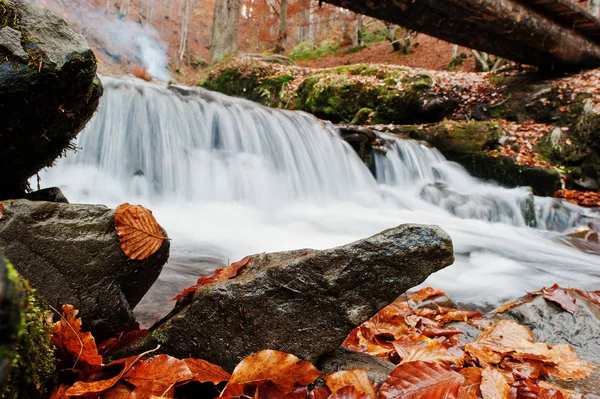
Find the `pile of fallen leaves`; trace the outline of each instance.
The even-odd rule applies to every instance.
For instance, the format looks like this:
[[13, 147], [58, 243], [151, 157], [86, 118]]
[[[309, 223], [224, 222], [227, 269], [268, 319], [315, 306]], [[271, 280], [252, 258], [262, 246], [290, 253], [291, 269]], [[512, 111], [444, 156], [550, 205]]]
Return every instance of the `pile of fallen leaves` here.
[[496, 149], [486, 150], [486, 152], [492, 156], [496, 157], [500, 156], [514, 159], [517, 164], [533, 167], [552, 167], [551, 164], [541, 159], [535, 149], [538, 143], [540, 142], [549, 134], [553, 127], [549, 125], [532, 122], [527, 122], [520, 124], [503, 120], [500, 122], [504, 131], [505, 136], [501, 147]]
[[552, 195], [556, 198], [564, 199], [570, 202], [580, 206], [587, 207], [600, 207], [600, 192], [596, 192], [590, 191], [585, 192], [574, 190], [560, 190], [556, 192]]
[[[585, 379], [595, 368], [578, 357], [569, 345], [550, 346], [534, 341], [530, 330], [512, 321], [487, 319], [480, 313], [445, 307], [430, 298], [440, 297], [443, 292], [430, 288], [425, 288], [405, 299], [396, 301], [354, 330], [343, 343], [347, 348], [385, 358], [399, 364], [382, 384], [372, 384], [365, 369], [346, 370], [325, 375], [309, 363], [291, 354], [266, 349], [242, 360], [230, 374], [218, 366], [199, 359], [177, 359], [165, 354], [153, 355], [153, 351], [103, 364], [103, 359], [147, 332], [135, 331], [97, 345], [91, 333], [81, 331], [81, 321], [72, 305], [64, 305], [62, 318], [55, 323], [54, 336], [61, 385], [52, 393], [52, 399], [65, 398], [225, 398], [318, 399], [453, 398], [467, 399], [532, 398], [573, 399], [583, 398], [582, 394], [567, 390], [546, 382], [545, 376], [576, 380]], [[568, 311], [573, 311], [574, 301], [567, 290], [554, 286], [534, 293], [557, 303]], [[470, 343], [462, 331], [446, 324], [459, 321], [484, 331]], [[577, 292], [600, 306], [600, 292]], [[508, 304], [497, 311], [503, 311], [524, 301]]]

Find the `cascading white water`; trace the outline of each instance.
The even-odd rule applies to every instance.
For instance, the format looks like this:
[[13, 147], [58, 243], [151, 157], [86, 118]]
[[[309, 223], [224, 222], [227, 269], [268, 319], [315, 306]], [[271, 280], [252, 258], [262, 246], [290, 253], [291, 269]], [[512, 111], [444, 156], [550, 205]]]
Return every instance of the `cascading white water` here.
[[[125, 201], [149, 206], [172, 238], [172, 260], [145, 301], [165, 301], [180, 289], [194, 282], [202, 267], [236, 260], [249, 253], [305, 247], [324, 248], [343, 244], [405, 222], [438, 224], [451, 234], [455, 247], [456, 263], [430, 277], [426, 283], [448, 291], [459, 302], [495, 303], [553, 283], [590, 289], [600, 286], [600, 257], [560, 244], [561, 231], [573, 226], [597, 223], [597, 216], [588, 211], [545, 198], [534, 198], [527, 189], [509, 190], [471, 178], [460, 166], [446, 161], [440, 153], [417, 142], [387, 136], [389, 151], [376, 156], [377, 181], [332, 126], [303, 113], [275, 110], [201, 89], [160, 86], [134, 80], [104, 78], [105, 93], [96, 116], [78, 139], [79, 153], [71, 154], [41, 175], [43, 186], [60, 186], [72, 202], [98, 202], [113, 206]], [[537, 220], [538, 229], [527, 227], [532, 217]], [[156, 317], [156, 304], [149, 313]]]

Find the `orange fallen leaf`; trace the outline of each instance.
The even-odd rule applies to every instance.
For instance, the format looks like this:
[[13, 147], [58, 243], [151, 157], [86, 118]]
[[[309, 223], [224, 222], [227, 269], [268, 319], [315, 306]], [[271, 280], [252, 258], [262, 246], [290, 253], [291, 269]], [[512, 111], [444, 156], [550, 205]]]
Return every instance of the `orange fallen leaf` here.
[[74, 396], [86, 398], [95, 398], [114, 386], [122, 378], [124, 374], [128, 372], [135, 362], [139, 360], [140, 356], [134, 356], [129, 358], [123, 359], [113, 362], [106, 366], [106, 368], [115, 367], [119, 366], [122, 369], [116, 375], [111, 378], [103, 380], [87, 382], [81, 381], [76, 382], [75, 384], [66, 391], [67, 396]]
[[269, 381], [276, 385], [279, 390], [284, 394], [290, 393], [298, 386], [306, 386], [310, 384], [321, 375], [320, 371], [307, 361], [303, 361], [294, 355], [273, 350], [263, 350], [244, 359], [236, 366], [222, 396], [240, 396], [243, 392], [243, 386], [256, 386], [263, 382]]
[[0, 219], [2, 219], [4, 211], [4, 205], [0, 203]]
[[411, 295], [410, 294], [409, 300], [410, 299], [416, 302], [421, 302], [432, 297], [438, 296], [445, 295], [445, 292], [439, 290], [432, 287], [425, 287], [416, 292]]
[[435, 398], [456, 399], [458, 396], [458, 392], [464, 381], [464, 377], [458, 373], [440, 364], [420, 361], [415, 361], [402, 364], [396, 367], [390, 374], [381, 387], [378, 394], [380, 399], [428, 399]]
[[576, 300], [569, 294], [568, 290], [561, 287], [555, 284], [551, 287], [542, 288], [541, 292], [544, 298], [548, 300], [556, 303], [562, 307], [565, 310], [572, 314], [577, 310]]
[[510, 386], [502, 374], [498, 371], [488, 366], [482, 371], [480, 388], [483, 399], [507, 399], [510, 391]]
[[251, 259], [251, 256], [247, 256], [239, 261], [233, 263], [226, 268], [222, 268], [216, 269], [214, 273], [210, 276], [203, 276], [198, 279], [196, 284], [192, 286], [187, 288], [181, 293], [174, 297], [173, 300], [178, 300], [184, 297], [190, 293], [197, 291], [201, 287], [213, 283], [227, 280], [236, 277], [240, 270], [248, 264]]
[[81, 319], [77, 318], [78, 311], [71, 305], [65, 304], [62, 308], [63, 313], [59, 321], [55, 323], [52, 338], [52, 343], [57, 347], [57, 357], [65, 367], [81, 369], [85, 367], [94, 368], [102, 366], [102, 357], [99, 355], [94, 338], [90, 332], [83, 332], [81, 329]]
[[455, 365], [453, 366], [462, 367], [464, 363], [464, 354], [454, 354], [448, 351], [442, 344], [435, 340], [428, 340], [413, 346], [408, 353], [404, 356], [401, 355], [402, 359], [401, 364], [418, 360], [426, 362], [430, 362], [439, 363], [448, 366]]
[[328, 399], [369, 399], [369, 395], [356, 389], [354, 386], [347, 386], [338, 390], [331, 395]]
[[480, 386], [482, 377], [481, 377], [483, 369], [476, 367], [470, 367], [466, 368], [462, 368], [459, 372], [465, 379], [463, 384], [459, 390], [459, 398], [466, 399], [478, 399], [481, 395], [481, 391]]
[[367, 375], [367, 371], [364, 369], [352, 369], [354, 370], [340, 371], [323, 377], [331, 391], [334, 393], [345, 387], [350, 386], [354, 387], [358, 392], [367, 394], [369, 398], [374, 399], [376, 398], [376, 394], [372, 384]]
[[153, 396], [173, 398], [175, 384], [191, 380], [193, 375], [185, 362], [165, 354], [161, 354], [154, 357], [137, 362], [123, 377], [123, 380], [134, 386], [132, 393], [133, 397], [151, 397]]
[[497, 364], [501, 362], [504, 356], [511, 354], [517, 355], [521, 358], [538, 359], [546, 359], [549, 354], [549, 347], [545, 344], [535, 342], [532, 337], [533, 333], [527, 328], [512, 321], [506, 320], [501, 320], [497, 324], [481, 333], [476, 340], [470, 343], [465, 346], [465, 351], [477, 359], [481, 366], [485, 367], [489, 364]]
[[595, 366], [579, 358], [573, 348], [567, 344], [561, 344], [551, 348], [549, 355], [549, 362], [553, 365], [548, 365], [546, 368], [549, 374], [562, 379], [568, 379], [581, 380], [587, 378], [595, 370]]
[[120, 247], [126, 256], [133, 260], [142, 260], [147, 258], [159, 250], [165, 239], [159, 225], [150, 210], [140, 205], [133, 205], [125, 203], [118, 206], [115, 211], [115, 226], [120, 242]]
[[[545, 398], [550, 396], [547, 391], [551, 391], [553, 390], [561, 393], [563, 399], [582, 399], [583, 395], [579, 393], [556, 386], [545, 381], [540, 381], [538, 385], [540, 389], [540, 398]], [[541, 396], [545, 394], [547, 396]]]
[[211, 382], [216, 385], [216, 384], [227, 381], [231, 378], [231, 375], [219, 366], [203, 360], [199, 359], [188, 358], [183, 360], [190, 370], [192, 374], [191, 379], [200, 383]]

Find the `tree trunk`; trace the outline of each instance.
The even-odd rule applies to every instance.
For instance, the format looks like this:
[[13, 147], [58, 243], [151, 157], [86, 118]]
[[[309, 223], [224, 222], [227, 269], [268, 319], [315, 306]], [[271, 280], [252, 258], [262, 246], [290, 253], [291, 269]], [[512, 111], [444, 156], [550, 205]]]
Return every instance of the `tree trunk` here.
[[129, 11], [130, 0], [123, 0], [122, 4], [121, 5], [120, 12], [123, 16], [127, 16]]
[[355, 14], [355, 20], [353, 38], [353, 48], [356, 48], [363, 47], [364, 44], [362, 35], [363, 21], [363, 16], [359, 13]]
[[[600, 67], [600, 45], [588, 38], [600, 32], [600, 28], [589, 32], [577, 26], [578, 31], [564, 25], [564, 18], [587, 18], [590, 24], [600, 24], [597, 20], [591, 19], [580, 13], [566, 17], [539, 6], [539, 11], [512, 0], [383, 0], [376, 2], [368, 0], [323, 0], [326, 2], [431, 35], [467, 47], [495, 54], [522, 63], [540, 66], [546, 69], [556, 67]], [[554, 0], [556, 7], [568, 8], [577, 6], [565, 0]], [[520, 0], [525, 3], [537, 4], [537, 0]]]
[[178, 57], [180, 61], [184, 58], [186, 50], [187, 44], [188, 28], [189, 22], [190, 4], [189, 4], [191, 0], [184, 0], [184, 6], [183, 4], [184, 9], [183, 20], [181, 34], [180, 44], [179, 48]]
[[210, 47], [211, 53], [211, 65], [219, 61], [229, 54], [235, 54], [238, 50], [237, 42], [238, 30], [238, 23], [240, 11], [240, 0], [216, 0], [215, 7], [211, 43]]
[[288, 0], [280, 0], [280, 11], [279, 15], [280, 19], [277, 44], [275, 50], [276, 53], [285, 53], [285, 45], [287, 38], [287, 20]]

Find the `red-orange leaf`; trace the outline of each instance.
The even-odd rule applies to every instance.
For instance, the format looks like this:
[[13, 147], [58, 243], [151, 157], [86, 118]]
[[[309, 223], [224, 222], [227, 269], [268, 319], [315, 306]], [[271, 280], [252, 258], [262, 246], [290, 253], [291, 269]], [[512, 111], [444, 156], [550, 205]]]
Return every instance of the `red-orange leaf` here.
[[231, 376], [230, 374], [221, 368], [221, 367], [200, 359], [186, 358], [183, 361], [188, 367], [192, 374], [192, 380], [202, 383], [207, 382], [211, 382], [215, 384], [229, 380]]
[[442, 399], [456, 399], [458, 396], [458, 392], [464, 381], [463, 376], [444, 366], [436, 363], [416, 361], [399, 365], [392, 371], [381, 387], [378, 394], [380, 399], [429, 399], [433, 398]]
[[240, 362], [235, 368], [222, 396], [233, 396], [243, 391], [243, 386], [256, 386], [264, 382], [269, 381], [276, 385], [279, 390], [284, 394], [291, 393], [297, 386], [306, 386], [312, 383], [321, 373], [313, 365], [306, 361], [302, 361], [293, 355], [273, 350], [265, 350], [247, 357]]
[[111, 338], [107, 340], [102, 342], [98, 347], [98, 352], [103, 356], [108, 356], [116, 351], [121, 348], [127, 345], [141, 337], [145, 336], [149, 331], [145, 329], [140, 330], [133, 330], [126, 333], [117, 338]]
[[557, 396], [551, 391], [560, 392], [562, 398], [567, 399], [582, 399], [583, 395], [579, 393], [553, 385], [544, 381], [540, 381], [538, 385], [540, 389], [540, 398], [545, 398], [541, 395], [546, 395], [545, 397], [551, 397], [551, 395]]
[[197, 280], [197, 284], [187, 288], [181, 293], [173, 298], [173, 300], [178, 300], [184, 297], [188, 294], [197, 291], [197, 289], [205, 285], [217, 282], [224, 281], [236, 277], [240, 270], [245, 266], [246, 266], [251, 259], [251, 256], [247, 256], [237, 262], [235, 262], [225, 268], [216, 269], [212, 276], [202, 276]]
[[482, 378], [480, 388], [483, 398], [484, 399], [508, 399], [510, 388], [509, 384], [501, 373], [494, 369], [488, 366], [482, 373]]
[[118, 206], [115, 211], [115, 228], [120, 240], [120, 247], [127, 257], [133, 260], [142, 260], [147, 258], [158, 251], [165, 239], [159, 225], [150, 210], [140, 205], [133, 205], [125, 203]]
[[347, 386], [338, 390], [331, 395], [328, 399], [369, 399], [369, 395], [356, 389], [354, 386]]
[[65, 363], [66, 367], [78, 368], [89, 367], [93, 368], [101, 366], [103, 358], [99, 355], [94, 338], [90, 332], [83, 332], [81, 329], [81, 319], [77, 318], [78, 311], [71, 305], [67, 305], [62, 306], [63, 314], [60, 320], [56, 322], [52, 337], [52, 343], [57, 347], [58, 358]]
[[462, 367], [464, 363], [464, 355], [462, 352], [460, 355], [451, 353], [439, 342], [434, 340], [427, 340], [419, 344], [412, 346], [405, 357], [401, 355], [402, 359], [401, 364], [418, 360], [426, 362], [435, 362], [449, 366], [454, 365], [458, 367]]
[[595, 366], [579, 358], [572, 347], [567, 344], [553, 346], [550, 352], [549, 359], [550, 365], [547, 365], [546, 368], [549, 374], [562, 379], [568, 379], [581, 380], [586, 378], [595, 370]]
[[549, 353], [549, 347], [545, 344], [541, 343], [537, 343], [532, 339], [533, 334], [529, 329], [512, 321], [506, 320], [501, 320], [497, 324], [480, 334], [476, 340], [470, 343], [465, 346], [465, 351], [478, 360], [481, 366], [500, 363], [504, 356], [511, 354], [517, 355], [521, 358], [542, 359], [546, 359]]
[[421, 302], [432, 297], [444, 295], [446, 293], [438, 289], [431, 287], [426, 287], [421, 289], [415, 293], [414, 293], [408, 298], [416, 302]]
[[124, 374], [128, 372], [134, 363], [139, 360], [140, 356], [134, 356], [125, 359], [121, 359], [117, 361], [113, 362], [106, 366], [106, 368], [120, 366], [121, 368], [117, 374], [111, 378], [103, 380], [89, 382], [79, 381], [74, 384], [66, 393], [69, 396], [74, 396], [86, 398], [95, 398], [107, 390], [111, 388], [121, 379]]
[[0, 203], [0, 219], [2, 219], [4, 211], [4, 205]]
[[480, 387], [482, 376], [482, 369], [477, 367], [470, 367], [461, 369], [459, 372], [465, 379], [463, 384], [459, 391], [459, 399], [478, 399], [481, 395], [481, 391]]
[[151, 358], [140, 361], [125, 374], [123, 379], [129, 383], [135, 386], [134, 394], [139, 395], [138, 397], [164, 396], [173, 397], [174, 386], [178, 383], [191, 380], [193, 375], [185, 362], [165, 354], [161, 354]]
[[562, 307], [565, 310], [573, 314], [577, 309], [576, 300], [571, 296], [569, 292], [556, 284], [551, 287], [544, 287], [541, 291], [545, 299], [556, 303]]
[[340, 371], [323, 377], [331, 391], [334, 393], [343, 388], [349, 386], [354, 387], [358, 392], [367, 394], [371, 399], [375, 399], [376, 397], [375, 391], [365, 369], [352, 369], [354, 370]]

